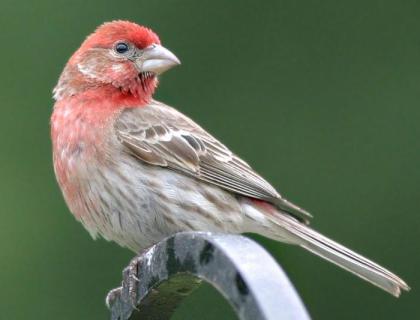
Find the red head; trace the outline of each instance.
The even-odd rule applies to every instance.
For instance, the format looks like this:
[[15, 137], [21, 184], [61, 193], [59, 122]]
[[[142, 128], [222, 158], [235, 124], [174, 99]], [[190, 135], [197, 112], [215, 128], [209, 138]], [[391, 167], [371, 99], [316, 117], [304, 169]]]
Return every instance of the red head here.
[[66, 97], [73, 96], [92, 89], [104, 88], [109, 92], [118, 91], [125, 95], [130, 95], [138, 98], [140, 103], [146, 103], [151, 97], [157, 85], [157, 75], [180, 63], [176, 56], [160, 45], [159, 37], [151, 30], [128, 21], [113, 21], [102, 25], [82, 43], [81, 47], [71, 57], [64, 70], [54, 91], [54, 99], [59, 100]]

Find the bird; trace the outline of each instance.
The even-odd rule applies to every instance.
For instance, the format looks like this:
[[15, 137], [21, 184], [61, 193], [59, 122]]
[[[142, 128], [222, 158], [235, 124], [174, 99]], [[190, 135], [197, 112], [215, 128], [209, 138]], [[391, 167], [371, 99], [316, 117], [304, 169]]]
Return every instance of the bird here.
[[158, 35], [149, 28], [129, 21], [115, 20], [101, 25], [87, 37], [67, 62], [53, 91], [54, 105], [50, 123], [54, 172], [68, 208], [94, 238], [100, 237], [112, 241], [137, 253], [141, 252], [169, 236], [181, 231], [203, 231], [235, 234], [255, 233], [274, 240], [301, 247], [333, 263], [397, 297], [409, 287], [402, 279], [390, 271], [319, 233], [309, 226], [311, 214], [286, 199], [247, 163], [216, 138], [191, 119], [174, 108], [153, 99], [160, 75], [181, 63], [177, 56], [162, 45]]

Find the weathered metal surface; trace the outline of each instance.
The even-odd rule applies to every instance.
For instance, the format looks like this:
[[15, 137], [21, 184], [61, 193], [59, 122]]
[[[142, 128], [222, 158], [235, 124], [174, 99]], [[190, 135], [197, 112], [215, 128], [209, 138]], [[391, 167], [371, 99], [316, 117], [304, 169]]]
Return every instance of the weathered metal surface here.
[[107, 304], [111, 311], [111, 320], [139, 319], [146, 320], [162, 320], [169, 319], [180, 302], [194, 290], [198, 287], [201, 279], [213, 285], [229, 302], [241, 320], [272, 320], [311, 319], [294, 288], [283, 271], [271, 256], [260, 245], [245, 237], [236, 235], [216, 234], [201, 232], [186, 232], [177, 234], [162, 241], [134, 259], [129, 266], [124, 270], [122, 287], [112, 290], [107, 297]]

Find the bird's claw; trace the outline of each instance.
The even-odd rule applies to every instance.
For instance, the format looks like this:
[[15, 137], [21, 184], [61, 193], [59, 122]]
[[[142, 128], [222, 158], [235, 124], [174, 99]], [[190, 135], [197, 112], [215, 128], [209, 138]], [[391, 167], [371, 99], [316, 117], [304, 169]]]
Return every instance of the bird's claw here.
[[121, 295], [122, 288], [120, 287], [118, 288], [116, 288], [110, 291], [106, 297], [106, 301], [105, 302], [108, 309], [111, 310], [114, 303]]

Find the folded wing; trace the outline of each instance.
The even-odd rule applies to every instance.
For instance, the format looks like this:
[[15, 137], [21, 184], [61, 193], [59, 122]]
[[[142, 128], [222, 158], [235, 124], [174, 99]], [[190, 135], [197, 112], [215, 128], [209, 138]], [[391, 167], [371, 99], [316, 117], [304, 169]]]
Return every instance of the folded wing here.
[[305, 222], [312, 215], [286, 200], [264, 179], [252, 169], [249, 165], [234, 154], [230, 150], [193, 121], [184, 115], [172, 108], [154, 100], [147, 106], [140, 108], [129, 108], [124, 110], [115, 123], [115, 128], [118, 139], [135, 157], [151, 165], [156, 165], [179, 171], [185, 174], [215, 185], [232, 192], [271, 203]]

